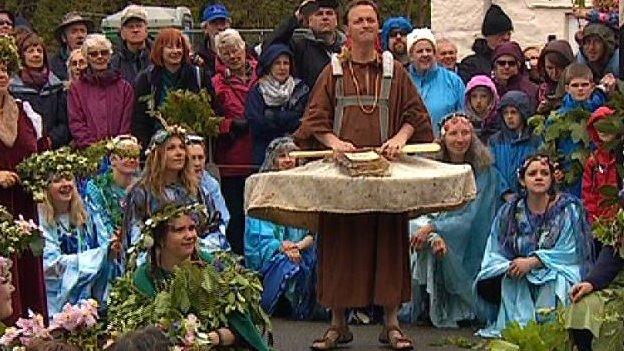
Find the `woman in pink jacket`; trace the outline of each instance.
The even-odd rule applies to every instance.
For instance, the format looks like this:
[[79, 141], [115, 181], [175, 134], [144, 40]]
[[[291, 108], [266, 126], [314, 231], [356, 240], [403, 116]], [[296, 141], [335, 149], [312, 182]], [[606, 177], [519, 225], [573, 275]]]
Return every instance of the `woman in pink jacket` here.
[[101, 34], [92, 34], [87, 37], [83, 44], [81, 49], [88, 62], [88, 67], [78, 80], [72, 83], [68, 96], [68, 103], [69, 125], [70, 131], [78, 147], [86, 147], [98, 141], [116, 136], [130, 133], [134, 98], [132, 85], [123, 79], [120, 73], [108, 68], [112, 51], [112, 43]]
[[223, 108], [224, 118], [220, 126], [220, 134], [217, 147], [216, 158], [221, 177], [222, 192], [231, 215], [230, 221], [227, 229], [227, 237], [234, 252], [243, 255], [243, 237], [245, 220], [243, 206], [245, 179], [255, 170], [252, 166], [252, 143], [247, 120], [244, 115], [246, 101], [248, 93], [257, 81], [256, 69], [257, 61], [246, 55], [245, 43], [237, 31], [229, 28], [215, 36], [215, 46], [217, 50], [216, 74], [212, 79], [213, 84], [217, 98]]

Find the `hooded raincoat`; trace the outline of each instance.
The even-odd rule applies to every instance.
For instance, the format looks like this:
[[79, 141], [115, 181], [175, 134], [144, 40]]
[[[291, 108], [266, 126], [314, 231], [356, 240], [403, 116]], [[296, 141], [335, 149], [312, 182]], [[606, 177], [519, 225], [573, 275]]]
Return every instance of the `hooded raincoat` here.
[[579, 63], [587, 64], [593, 72], [594, 82], [598, 83], [606, 74], [611, 73], [617, 78], [619, 75], [619, 48], [616, 48], [616, 42], [613, 31], [607, 27], [601, 24], [590, 24], [585, 27], [583, 31], [583, 38], [595, 36], [601, 39], [604, 44], [605, 51], [601, 59], [595, 62], [590, 62], [582, 47], [576, 58]]
[[[614, 217], [618, 210], [618, 206], [612, 206], [600, 205], [605, 198], [600, 192], [601, 187], [606, 186], [620, 187], [623, 181], [618, 177], [616, 151], [605, 148], [604, 143], [599, 136], [595, 124], [599, 121], [607, 118], [616, 112], [607, 107], [601, 107], [594, 112], [588, 122], [588, 132], [593, 142], [597, 148], [593, 151], [586, 163], [583, 174], [582, 183], [582, 197], [583, 203], [588, 213], [589, 222], [592, 222], [599, 218], [610, 218]], [[618, 148], [621, 153], [621, 143]]]
[[290, 77], [276, 89], [276, 81], [270, 73], [271, 67], [280, 55], [288, 55], [292, 59], [293, 55], [291, 50], [285, 44], [274, 44], [265, 49], [260, 58], [258, 69], [258, 74], [261, 78], [248, 94], [245, 109], [245, 117], [249, 122], [249, 127], [252, 138], [252, 160], [255, 165], [259, 165], [263, 163], [267, 147], [272, 140], [292, 133], [299, 127], [301, 118], [307, 104], [310, 89], [304, 82], [297, 78]]
[[496, 48], [492, 57], [492, 64], [494, 64], [498, 58], [504, 55], [508, 55], [514, 57], [518, 63], [518, 74], [511, 77], [504, 85], [495, 78], [493, 79], [496, 84], [497, 90], [500, 96], [502, 96], [509, 91], [516, 90], [523, 91], [529, 98], [530, 104], [533, 110], [537, 107], [537, 102], [538, 86], [532, 82], [531, 82], [525, 64], [524, 66], [525, 59], [520, 47], [517, 42], [507, 42], [500, 45]]
[[[466, 86], [465, 95], [465, 107], [466, 111], [473, 120], [475, 131], [479, 137], [483, 142], [487, 142], [490, 136], [500, 130], [502, 123], [497, 113], [500, 99], [493, 81], [488, 76], [480, 75], [472, 77]], [[485, 87], [492, 93], [492, 100], [489, 105], [487, 115], [485, 119], [480, 118], [470, 102], [470, 94], [476, 87]]]
[[526, 158], [536, 153], [541, 143], [540, 139], [532, 133], [532, 128], [527, 126], [527, 119], [533, 115], [533, 111], [530, 106], [528, 96], [524, 93], [520, 91], [510, 91], [504, 95], [501, 101], [499, 109], [501, 117], [504, 109], [510, 106], [514, 107], [519, 110], [523, 123], [523, 128], [520, 132], [511, 130], [507, 126], [503, 120], [503, 129], [495, 134], [490, 138], [489, 145], [495, 158], [495, 166], [499, 171], [508, 187], [506, 191], [517, 193], [520, 191], [517, 179], [517, 170], [522, 164]]
[[569, 43], [564, 40], [553, 40], [547, 44], [541, 52], [538, 61], [538, 71], [543, 81], [539, 86], [537, 102], [543, 106], [538, 112], [545, 114], [561, 106], [564, 93], [565, 93], [564, 86], [563, 77], [556, 81], [552, 80], [548, 75], [546, 71], [546, 55], [553, 53], [560, 55], [569, 64], [575, 61], [574, 55]]
[[429, 113], [433, 129], [436, 136], [440, 135], [438, 126], [444, 116], [450, 113], [464, 111], [464, 96], [465, 86], [459, 76], [438, 64], [434, 64], [431, 69], [424, 71], [417, 70], [413, 64], [409, 65], [408, 70], [413, 81]]

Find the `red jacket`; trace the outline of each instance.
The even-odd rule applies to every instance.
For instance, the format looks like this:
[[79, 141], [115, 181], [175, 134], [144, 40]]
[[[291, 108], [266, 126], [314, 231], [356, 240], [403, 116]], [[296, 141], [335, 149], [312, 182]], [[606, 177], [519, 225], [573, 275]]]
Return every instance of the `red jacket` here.
[[247, 61], [248, 67], [251, 71], [251, 78], [246, 82], [231, 74], [229, 70], [218, 58], [216, 62], [216, 74], [212, 79], [213, 86], [218, 100], [223, 107], [224, 119], [221, 123], [215, 158], [220, 171], [221, 176], [245, 176], [251, 174], [254, 170], [252, 166], [252, 145], [251, 136], [248, 129], [243, 133], [236, 134], [232, 127], [232, 121], [236, 119], [246, 122], [244, 115], [245, 106], [248, 93], [257, 81], [256, 69], [257, 61], [248, 56]]
[[592, 222], [598, 218], [609, 218], [615, 216], [618, 210], [617, 205], [613, 206], [605, 206], [600, 203], [605, 199], [600, 193], [600, 188], [606, 185], [618, 187], [618, 176], [616, 159], [613, 151], [602, 149], [602, 143], [594, 126], [594, 123], [611, 115], [613, 111], [605, 107], [601, 107], [594, 112], [588, 123], [588, 133], [597, 147], [590, 156], [585, 166], [582, 182], [582, 199], [585, 207], [588, 213], [590, 222]]

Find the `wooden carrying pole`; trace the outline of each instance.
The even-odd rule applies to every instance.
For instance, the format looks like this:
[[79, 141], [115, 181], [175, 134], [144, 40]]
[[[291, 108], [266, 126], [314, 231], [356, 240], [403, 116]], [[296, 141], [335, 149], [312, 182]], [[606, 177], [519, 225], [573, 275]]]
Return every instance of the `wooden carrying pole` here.
[[[429, 153], [432, 153], [440, 151], [440, 145], [436, 143], [425, 143], [421, 144], [411, 144], [404, 146], [401, 152], [404, 154]], [[300, 158], [321, 158], [333, 155], [333, 150], [317, 150], [315, 151], [293, 151], [289, 153], [289, 157]]]

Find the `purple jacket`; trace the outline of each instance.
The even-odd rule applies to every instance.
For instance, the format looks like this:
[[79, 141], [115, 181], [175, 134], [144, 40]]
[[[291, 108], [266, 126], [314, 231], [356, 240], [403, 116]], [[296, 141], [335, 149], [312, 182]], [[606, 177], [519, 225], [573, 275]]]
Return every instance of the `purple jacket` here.
[[85, 72], [79, 80], [73, 82], [69, 91], [67, 99], [70, 131], [78, 147], [82, 148], [104, 139], [130, 133], [133, 108], [134, 96], [132, 85], [121, 77], [119, 72], [107, 71], [102, 74], [96, 75], [90, 72]]
[[523, 92], [529, 96], [531, 106], [534, 110], [537, 106], [538, 86], [530, 81], [528, 73], [526, 69], [524, 55], [518, 43], [514, 42], [507, 42], [496, 46], [492, 60], [493, 65], [500, 56], [507, 55], [513, 56], [518, 63], [519, 69], [518, 75], [511, 77], [505, 85], [500, 84], [494, 79], [499, 97], [504, 95], [509, 91], [518, 90]]

